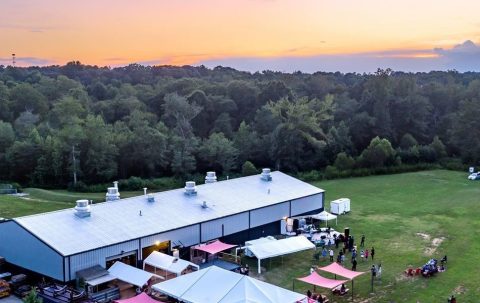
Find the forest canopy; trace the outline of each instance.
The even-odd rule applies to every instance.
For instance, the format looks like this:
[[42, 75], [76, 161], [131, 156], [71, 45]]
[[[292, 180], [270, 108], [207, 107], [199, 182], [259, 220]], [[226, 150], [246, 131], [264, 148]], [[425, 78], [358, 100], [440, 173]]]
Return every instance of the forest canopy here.
[[269, 167], [289, 172], [331, 169], [346, 171], [358, 168], [371, 168], [420, 163], [435, 163], [447, 157], [460, 159], [467, 165], [480, 165], [480, 74], [455, 72], [406, 73], [380, 70], [373, 74], [313, 73], [286, 73], [267, 71], [252, 74], [224, 67], [209, 69], [203, 66], [165, 66], [151, 67], [134, 64], [117, 68], [87, 66], [75, 61], [62, 66], [17, 68], [0, 66], [0, 180], [10, 180], [37, 186], [61, 186], [72, 182], [74, 170], [81, 182], [91, 184], [136, 176], [144, 178], [167, 176], [182, 176], [211, 169], [223, 174], [234, 173], [252, 174], [256, 167]]

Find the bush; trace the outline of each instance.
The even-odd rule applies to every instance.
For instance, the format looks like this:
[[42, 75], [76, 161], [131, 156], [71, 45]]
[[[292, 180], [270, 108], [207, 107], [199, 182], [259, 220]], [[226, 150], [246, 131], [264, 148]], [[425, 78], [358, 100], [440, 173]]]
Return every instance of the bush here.
[[348, 156], [345, 152], [342, 152], [338, 154], [334, 163], [334, 166], [340, 171], [346, 171], [350, 170], [354, 167], [355, 163], [355, 161], [352, 157]]
[[326, 167], [325, 172], [325, 178], [328, 179], [332, 179], [340, 177], [340, 173], [338, 169], [335, 167], [330, 165]]
[[468, 165], [464, 164], [460, 159], [450, 158], [445, 158], [440, 161], [441, 166], [446, 169], [450, 170], [461, 171], [468, 171]]
[[258, 170], [253, 163], [249, 161], [245, 161], [245, 162], [242, 166], [242, 176], [248, 176], [258, 174]]
[[404, 150], [407, 150], [413, 147], [418, 145], [418, 143], [417, 141], [411, 134], [407, 133], [401, 138], [400, 144], [400, 148]]
[[374, 168], [377, 167], [381, 167], [393, 164], [395, 159], [395, 151], [392, 146], [390, 142], [386, 139], [381, 139], [377, 136], [371, 140], [369, 146], [360, 154], [362, 155], [358, 158], [364, 167]]

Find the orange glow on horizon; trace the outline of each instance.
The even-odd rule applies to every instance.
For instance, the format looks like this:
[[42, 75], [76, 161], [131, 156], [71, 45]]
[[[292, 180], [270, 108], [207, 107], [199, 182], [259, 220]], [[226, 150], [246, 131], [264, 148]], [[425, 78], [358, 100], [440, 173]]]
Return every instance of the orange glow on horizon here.
[[[71, 2], [50, 0], [30, 2], [23, 0], [4, 0], [0, 12], [0, 59], [7, 63], [12, 53], [16, 53], [18, 58], [30, 58], [46, 64], [63, 64], [74, 59], [86, 64], [117, 66], [136, 62], [154, 65], [168, 64], [173, 65], [197, 64], [211, 59], [305, 57], [321, 55], [339, 55], [381, 53], [390, 50], [392, 54], [383, 54], [397, 58], [435, 58], [439, 56], [431, 50], [437, 47], [448, 48], [469, 39], [475, 41], [480, 41], [480, 25], [477, 21], [480, 3], [467, 0], [445, 3], [432, 0], [417, 1], [409, 0], [394, 2], [381, 0], [345, 1], [304, 0], [300, 1], [235, 0], [229, 1], [216, 0], [166, 1], [144, 0], [140, 4], [126, 0], [115, 0]], [[404, 50], [419, 50], [409, 53]]]

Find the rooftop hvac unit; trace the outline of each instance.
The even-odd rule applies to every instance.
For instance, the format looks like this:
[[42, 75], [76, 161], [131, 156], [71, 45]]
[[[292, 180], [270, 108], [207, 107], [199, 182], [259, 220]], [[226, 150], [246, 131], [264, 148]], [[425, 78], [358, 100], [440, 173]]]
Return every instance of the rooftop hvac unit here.
[[91, 215], [91, 211], [90, 207], [89, 202], [88, 200], [77, 200], [76, 203], [75, 210], [75, 214], [76, 216], [81, 218], [88, 217]]
[[217, 182], [217, 180], [216, 173], [213, 171], [209, 171], [211, 172], [207, 172], [207, 174], [205, 178], [205, 182], [206, 184], [209, 183], [213, 183]]
[[270, 168], [264, 168], [263, 170], [262, 168], [261, 179], [264, 181], [272, 181], [271, 172]]
[[196, 183], [193, 181], [188, 181], [186, 182], [185, 191], [185, 195], [192, 196], [197, 194], [196, 187]]
[[120, 194], [118, 188], [118, 182], [116, 181], [112, 183], [114, 183], [114, 187], [109, 187], [107, 190], [106, 197], [106, 201], [112, 201], [119, 200], [120, 198]]

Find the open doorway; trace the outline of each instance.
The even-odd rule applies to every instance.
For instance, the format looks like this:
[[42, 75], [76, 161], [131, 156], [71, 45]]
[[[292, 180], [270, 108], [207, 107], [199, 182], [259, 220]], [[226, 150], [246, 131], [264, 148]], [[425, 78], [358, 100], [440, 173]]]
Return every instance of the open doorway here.
[[164, 241], [162, 242], [158, 241], [154, 243], [154, 245], [146, 247], [142, 249], [142, 258], [145, 259], [154, 251], [157, 251], [166, 254], [171, 254], [171, 242], [169, 241]]
[[132, 251], [130, 252], [122, 253], [118, 255], [109, 257], [106, 260], [106, 267], [107, 269], [111, 267], [115, 262], [119, 261], [125, 264], [135, 267], [137, 267], [137, 251]]

